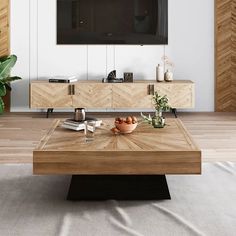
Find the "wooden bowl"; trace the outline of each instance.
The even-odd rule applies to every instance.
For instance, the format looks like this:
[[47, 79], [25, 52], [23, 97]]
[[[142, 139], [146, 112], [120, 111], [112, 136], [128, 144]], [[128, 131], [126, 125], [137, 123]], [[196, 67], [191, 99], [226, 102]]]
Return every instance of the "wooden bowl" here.
[[124, 122], [124, 123], [119, 124], [115, 124], [116, 128], [120, 131], [120, 133], [124, 134], [128, 134], [133, 132], [136, 128], [137, 127], [137, 123], [133, 124], [128, 124]]

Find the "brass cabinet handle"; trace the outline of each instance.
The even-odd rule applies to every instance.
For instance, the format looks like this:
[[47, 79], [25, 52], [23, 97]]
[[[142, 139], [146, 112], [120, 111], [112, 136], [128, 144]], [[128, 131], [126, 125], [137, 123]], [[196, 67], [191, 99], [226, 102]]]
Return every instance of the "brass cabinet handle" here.
[[69, 95], [75, 95], [75, 85], [69, 85]]
[[150, 95], [150, 85], [148, 85], [147, 88], [147, 94]]
[[150, 85], [149, 83], [148, 88], [148, 95], [154, 95], [154, 85]]
[[151, 85], [150, 91], [151, 89], [151, 95], [154, 95], [154, 85]]
[[72, 86], [70, 84], [68, 88], [69, 92], [69, 95], [72, 95]]

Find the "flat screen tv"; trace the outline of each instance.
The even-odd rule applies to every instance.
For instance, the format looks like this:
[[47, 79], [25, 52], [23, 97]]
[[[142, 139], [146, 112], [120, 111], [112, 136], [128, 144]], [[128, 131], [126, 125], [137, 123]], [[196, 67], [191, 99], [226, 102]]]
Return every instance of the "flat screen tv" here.
[[168, 44], [168, 0], [57, 0], [57, 44], [114, 44], [143, 45]]

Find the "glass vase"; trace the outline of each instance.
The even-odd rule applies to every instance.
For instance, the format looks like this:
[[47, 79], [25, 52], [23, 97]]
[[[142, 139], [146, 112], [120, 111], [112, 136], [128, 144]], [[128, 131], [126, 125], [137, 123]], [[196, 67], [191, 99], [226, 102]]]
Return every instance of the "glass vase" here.
[[154, 116], [152, 118], [152, 126], [155, 128], [164, 128], [165, 124], [165, 119], [162, 115], [162, 111], [156, 111]]

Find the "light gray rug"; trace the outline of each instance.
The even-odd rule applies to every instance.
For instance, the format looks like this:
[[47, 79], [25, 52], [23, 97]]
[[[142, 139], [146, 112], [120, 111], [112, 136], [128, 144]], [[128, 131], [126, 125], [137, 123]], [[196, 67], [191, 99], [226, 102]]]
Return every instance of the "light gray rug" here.
[[230, 236], [236, 235], [236, 165], [229, 163], [218, 163], [214, 164], [203, 164], [203, 176], [168, 176], [168, 183], [172, 197], [171, 201], [118, 202], [114, 201], [100, 202], [69, 202], [65, 200], [70, 180], [70, 176], [32, 176], [32, 165], [0, 165], [0, 236], [14, 235], [25, 236], [49, 236], [53, 235], [66, 236], [104, 236], [129, 235], [139, 236], [143, 235], [148, 236], [169, 236], [188, 235]]

